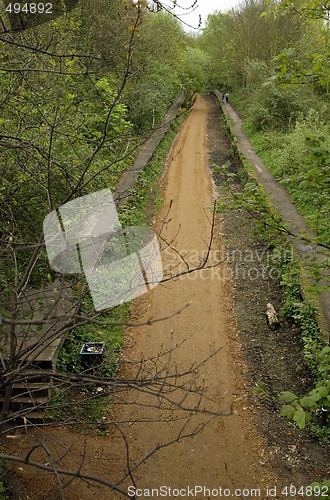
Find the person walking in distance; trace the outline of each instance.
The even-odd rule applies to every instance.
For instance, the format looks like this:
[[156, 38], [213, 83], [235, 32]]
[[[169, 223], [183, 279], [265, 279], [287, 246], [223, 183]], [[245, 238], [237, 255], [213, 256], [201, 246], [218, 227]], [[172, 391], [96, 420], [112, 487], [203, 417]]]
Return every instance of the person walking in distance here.
[[225, 97], [226, 103], [230, 102], [229, 101], [229, 94], [227, 93], [226, 92]]

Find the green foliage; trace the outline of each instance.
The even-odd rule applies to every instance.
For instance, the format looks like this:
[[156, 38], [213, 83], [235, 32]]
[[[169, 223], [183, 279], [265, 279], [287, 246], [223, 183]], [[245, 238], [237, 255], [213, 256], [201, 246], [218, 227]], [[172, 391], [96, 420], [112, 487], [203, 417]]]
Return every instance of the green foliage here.
[[249, 91], [249, 102], [246, 107], [248, 115], [248, 123], [251, 127], [253, 131], [263, 131], [273, 129], [283, 130], [287, 128], [290, 123], [295, 121], [299, 114], [303, 109], [304, 103], [302, 102], [301, 95], [296, 89], [292, 88], [283, 89], [278, 86], [271, 80], [264, 82], [261, 86], [257, 87], [254, 92]]
[[308, 85], [313, 89], [319, 92], [329, 92], [330, 79], [329, 48], [328, 40], [329, 6], [325, 3], [314, 0], [310, 1], [302, 0], [297, 0], [291, 1], [285, 0], [278, 3], [268, 2], [269, 6], [265, 13], [268, 18], [279, 19], [285, 18], [293, 14], [303, 22], [304, 32], [304, 37], [301, 44], [296, 44], [293, 46], [287, 45], [284, 51], [279, 53], [275, 59], [276, 67], [276, 78], [282, 83], [286, 85]]
[[162, 120], [165, 113], [178, 93], [182, 85], [180, 78], [180, 63], [181, 55], [185, 49], [187, 36], [184, 32], [178, 20], [168, 13], [164, 12], [158, 12], [146, 17], [145, 23], [142, 25], [136, 42], [132, 64], [133, 70], [125, 94], [125, 101], [128, 105], [131, 121], [139, 131], [152, 128]]
[[200, 92], [204, 92], [209, 89], [209, 59], [207, 54], [201, 49], [197, 47], [188, 47], [182, 56], [180, 68], [181, 77], [184, 82], [185, 89], [191, 93]]
[[151, 129], [162, 120], [169, 106], [174, 100], [180, 88], [180, 82], [179, 75], [170, 65], [166, 65], [162, 62], [158, 61], [151, 61], [148, 65], [147, 70], [140, 79], [139, 83], [143, 89], [143, 93], [140, 88], [132, 89], [127, 99], [130, 111], [130, 115], [135, 127], [141, 131], [146, 128]]
[[[102, 189], [106, 185], [112, 187], [123, 169], [127, 166], [127, 161], [120, 161], [120, 155], [131, 129], [131, 125], [127, 119], [127, 110], [123, 104], [116, 104], [116, 93], [110, 80], [104, 77], [99, 79], [90, 79], [80, 76], [57, 75], [52, 79], [36, 78], [33, 72], [31, 77], [27, 76], [21, 85], [16, 85], [16, 76], [5, 78], [2, 83], [0, 94], [4, 101], [2, 134], [18, 139], [7, 140], [8, 146], [2, 148], [0, 199], [0, 213], [2, 220], [2, 235], [5, 242], [11, 237], [13, 244], [36, 241], [40, 237], [43, 219], [52, 208], [63, 203], [79, 185], [79, 194], [86, 194], [92, 190]], [[4, 263], [5, 273], [1, 273], [4, 287], [13, 280], [14, 266], [17, 265], [18, 280], [22, 275], [29, 257], [29, 252], [20, 252], [14, 258], [10, 255]], [[40, 286], [40, 278], [47, 276], [45, 272], [45, 253], [37, 264], [31, 277], [31, 286]], [[101, 141], [103, 147], [87, 168], [86, 162]], [[69, 70], [78, 69], [74, 61]], [[24, 147], [15, 148], [16, 143], [23, 143]]]
[[281, 408], [280, 415], [286, 417], [290, 420], [293, 420], [298, 426], [301, 429], [305, 428], [307, 423], [311, 420], [313, 411], [318, 411], [320, 410], [328, 412], [330, 411], [330, 380], [324, 380], [306, 395], [300, 398], [294, 394], [287, 391], [280, 393], [280, 399], [289, 404], [287, 404]]
[[[263, 1], [248, 0], [224, 14], [219, 12], [208, 17], [207, 24], [200, 38], [200, 44], [210, 57], [210, 66], [212, 70], [211, 78], [217, 88], [235, 90], [241, 87], [250, 88], [258, 84], [255, 78], [251, 78], [251, 64], [258, 68], [260, 76], [266, 72], [273, 74], [273, 58], [292, 43], [299, 43], [302, 35], [301, 20], [291, 15], [277, 19], [263, 16], [266, 7]], [[257, 70], [253, 73], [256, 77]]]
[[[245, 129], [257, 141], [264, 142], [260, 149], [266, 163], [289, 192], [301, 213], [306, 216], [310, 225], [315, 231], [323, 244], [330, 245], [329, 158], [329, 88], [330, 83], [328, 6], [317, 1], [295, 0], [294, 1], [272, 2], [247, 1], [234, 10], [209, 16], [207, 24], [199, 43], [210, 57], [211, 80], [217, 88], [231, 89], [231, 100], [244, 115]], [[276, 131], [279, 136], [272, 135], [275, 144], [269, 144], [270, 133]]]
[[311, 498], [319, 498], [323, 499], [328, 500], [330, 499], [330, 480], [324, 480], [326, 481], [318, 482], [314, 482], [310, 485], [313, 489], [313, 497]]
[[269, 13], [277, 17], [283, 15], [293, 11], [307, 18], [314, 19], [322, 19], [327, 20], [329, 15], [329, 9], [328, 5], [323, 3], [318, 0], [282, 0], [281, 3], [275, 3], [270, 0], [267, 0], [266, 3], [269, 7]]
[[318, 378], [318, 369], [319, 361], [317, 357], [322, 348], [322, 343], [320, 339], [320, 332], [317, 324], [315, 320], [316, 311], [314, 305], [309, 300], [303, 300], [301, 296], [300, 279], [300, 267], [297, 257], [282, 266], [281, 273], [281, 282], [284, 292], [284, 303], [280, 311], [282, 317], [295, 323], [299, 326], [304, 344], [304, 356], [306, 361], [314, 376]]
[[289, 86], [309, 83], [309, 87], [316, 90], [321, 89], [328, 92], [330, 87], [330, 73], [329, 58], [330, 54], [329, 50], [324, 50], [323, 53], [317, 53], [313, 52], [309, 54], [299, 55], [294, 48], [290, 48], [278, 55], [275, 60], [277, 73], [276, 74], [276, 78], [282, 85]]
[[[139, 140], [131, 124], [149, 127], [162, 119], [165, 112], [180, 88], [179, 69], [180, 54], [184, 50], [186, 36], [179, 22], [170, 15], [163, 13], [146, 15], [138, 32], [128, 31], [130, 22], [124, 2], [120, 0], [94, 2], [87, 0], [82, 5], [51, 22], [19, 34], [17, 45], [9, 35], [1, 40], [1, 76], [0, 97], [2, 109], [1, 117], [0, 214], [1, 221], [0, 240], [2, 245], [24, 246], [26, 242], [33, 244], [41, 236], [43, 219], [51, 210], [72, 198], [115, 185], [120, 175], [132, 162], [135, 146]], [[0, 264], [0, 289], [8, 295], [15, 280], [19, 282], [31, 255], [30, 248], [16, 253], [6, 253]], [[29, 285], [37, 288], [46, 281], [49, 270], [46, 255], [43, 251], [31, 273]]]
[[310, 226], [316, 233], [320, 241], [326, 245], [330, 245], [330, 230], [328, 221], [330, 217], [329, 180], [329, 172], [330, 150], [329, 127], [326, 121], [326, 109], [318, 111], [311, 108], [305, 116], [300, 115], [295, 124], [288, 133], [284, 134], [266, 133], [268, 134], [253, 134], [251, 138], [253, 145], [275, 176], [287, 190], [290, 194], [298, 209], [306, 218]]
[[[71, 331], [66, 340], [57, 358], [56, 367], [58, 371], [66, 373], [80, 373], [86, 371], [86, 367], [82, 365], [79, 354], [83, 344], [87, 342], [104, 342], [106, 351], [105, 358], [103, 362], [93, 367], [93, 372], [99, 376], [110, 376], [114, 375], [117, 369], [119, 361], [119, 353], [123, 343], [123, 334], [124, 324], [128, 316], [128, 304], [117, 307], [108, 313], [97, 318], [101, 321], [117, 323], [123, 323], [118, 325], [100, 326], [89, 324], [79, 327]], [[91, 300], [86, 297], [81, 313], [87, 313], [92, 306]]]
[[286, 404], [281, 408], [280, 415], [294, 421], [302, 430], [307, 425], [312, 434], [326, 443], [330, 438], [330, 431], [329, 427], [330, 421], [330, 347], [323, 344], [321, 340], [320, 332], [315, 320], [315, 309], [310, 302], [301, 298], [299, 269], [296, 260], [283, 265], [281, 277], [281, 284], [284, 288], [285, 301], [279, 315], [294, 322], [299, 326], [304, 346], [304, 358], [315, 380], [315, 386], [308, 394], [301, 397], [289, 391], [281, 392], [280, 397]]

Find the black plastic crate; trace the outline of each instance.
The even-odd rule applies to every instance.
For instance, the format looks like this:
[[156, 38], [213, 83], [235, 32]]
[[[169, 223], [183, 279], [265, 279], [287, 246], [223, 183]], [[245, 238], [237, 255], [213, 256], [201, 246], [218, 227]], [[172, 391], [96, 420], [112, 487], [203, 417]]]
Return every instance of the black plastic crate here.
[[104, 358], [105, 354], [105, 344], [102, 342], [88, 342], [83, 344], [80, 354], [81, 360], [84, 365], [90, 365], [96, 363], [102, 362]]

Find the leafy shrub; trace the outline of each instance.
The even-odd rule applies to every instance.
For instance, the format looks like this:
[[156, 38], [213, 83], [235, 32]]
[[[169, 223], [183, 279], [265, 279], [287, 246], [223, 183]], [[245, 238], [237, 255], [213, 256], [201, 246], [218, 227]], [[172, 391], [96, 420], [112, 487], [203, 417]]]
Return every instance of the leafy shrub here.
[[330, 214], [330, 200], [329, 196], [330, 184], [330, 140], [329, 127], [326, 121], [326, 108], [321, 111], [310, 109], [304, 117], [301, 113], [295, 124], [287, 134], [275, 132], [253, 133], [251, 127], [245, 127], [246, 132], [252, 135], [251, 140], [255, 148], [275, 176], [290, 194], [297, 208], [305, 217], [310, 226], [316, 233], [319, 239], [323, 244], [330, 245], [330, 228], [329, 224]]
[[[105, 361], [98, 366], [97, 373], [100, 376], [111, 376], [116, 372], [118, 365], [118, 357], [123, 341], [122, 337], [123, 329], [122, 325], [96, 326], [91, 324], [87, 324], [72, 331], [68, 336], [58, 356], [56, 366], [59, 371], [66, 373], [82, 373], [86, 368], [82, 365], [79, 354], [83, 344], [87, 342], [104, 342], [106, 351]], [[99, 320], [118, 322], [125, 322], [129, 307], [125, 304], [118, 307], [103, 317], [100, 317]], [[85, 308], [88, 308], [89, 300], [86, 300]]]
[[294, 89], [282, 88], [276, 85], [272, 80], [268, 80], [262, 85], [256, 88], [258, 89], [250, 94], [250, 104], [247, 108], [248, 117], [248, 121], [253, 131], [267, 130], [270, 129], [285, 130], [297, 119], [299, 115], [304, 109], [300, 94]]
[[330, 244], [330, 231], [328, 222], [330, 215], [330, 202], [328, 194], [330, 185], [329, 180], [330, 145], [329, 128], [325, 123], [322, 115], [314, 110], [310, 110], [306, 117], [300, 117], [291, 133], [287, 136], [284, 146], [274, 154], [272, 163], [275, 173], [290, 194], [300, 210], [306, 217], [311, 226], [318, 234], [324, 243]]
[[325, 480], [320, 483], [318, 482], [314, 482], [310, 485], [313, 489], [313, 497], [311, 498], [321, 498], [324, 500], [329, 500], [330, 498], [330, 480]]
[[300, 280], [297, 262], [295, 261], [286, 264], [282, 270], [281, 284], [284, 288], [285, 301], [280, 313], [284, 317], [293, 321], [299, 326], [304, 346], [304, 358], [313, 375], [315, 382], [315, 386], [308, 394], [301, 397], [289, 391], [281, 392], [280, 397], [286, 404], [281, 408], [280, 415], [293, 421], [302, 429], [308, 424], [312, 434], [325, 442], [330, 441], [330, 431], [327, 427], [330, 421], [330, 346], [323, 346], [320, 336], [320, 332], [315, 320], [315, 309], [312, 303], [302, 299], [300, 292]]
[[315, 388], [311, 390], [308, 394], [300, 398], [295, 394], [289, 391], [281, 392], [280, 397], [287, 404], [281, 408], [280, 415], [286, 417], [291, 420], [295, 421], [299, 428], [305, 428], [307, 422], [311, 420], [312, 416], [312, 412], [320, 413], [319, 410], [324, 411], [324, 425], [327, 425], [328, 417], [330, 410], [330, 379], [318, 383]]
[[328, 128], [325, 123], [324, 115], [313, 109], [310, 109], [306, 116], [300, 114], [294, 126], [291, 130], [284, 145], [279, 153], [277, 163], [278, 169], [278, 173], [289, 174], [308, 170], [310, 165], [309, 162], [311, 160], [310, 153], [306, 140], [311, 137], [323, 136], [327, 134]]

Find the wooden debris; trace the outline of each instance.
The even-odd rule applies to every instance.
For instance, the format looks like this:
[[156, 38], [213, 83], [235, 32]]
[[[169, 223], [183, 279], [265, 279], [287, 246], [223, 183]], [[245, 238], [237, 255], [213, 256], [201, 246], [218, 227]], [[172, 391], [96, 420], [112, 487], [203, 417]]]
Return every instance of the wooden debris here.
[[266, 313], [268, 321], [269, 324], [272, 330], [275, 330], [280, 324], [277, 317], [276, 311], [272, 304], [271, 303], [267, 303]]

